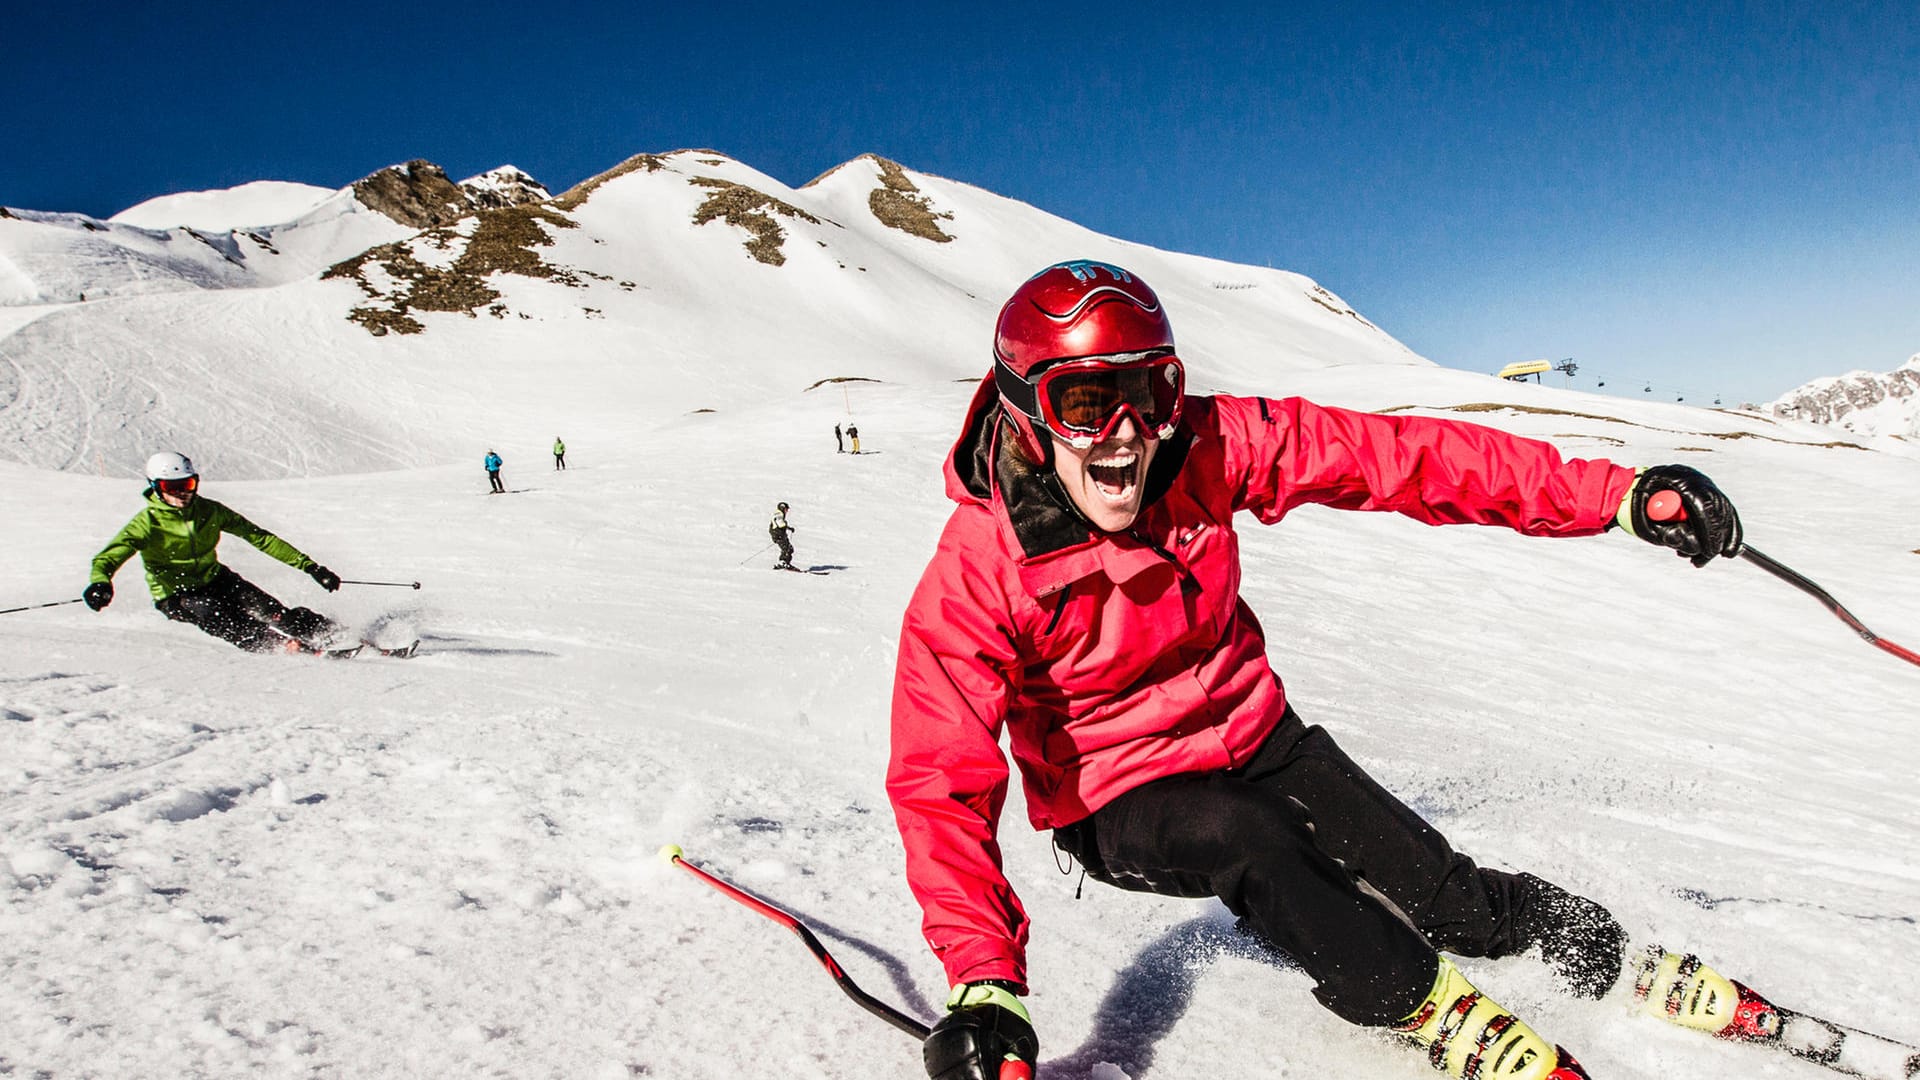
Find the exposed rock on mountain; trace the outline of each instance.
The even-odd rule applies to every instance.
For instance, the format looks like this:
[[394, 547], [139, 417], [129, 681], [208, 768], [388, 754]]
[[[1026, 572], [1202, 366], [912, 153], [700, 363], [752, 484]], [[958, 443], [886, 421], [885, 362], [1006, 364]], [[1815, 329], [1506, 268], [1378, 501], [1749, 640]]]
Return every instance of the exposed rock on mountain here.
[[1841, 427], [1859, 434], [1920, 438], [1920, 354], [1914, 355], [1901, 367], [1885, 374], [1857, 371], [1840, 376], [1814, 380], [1767, 405], [1767, 410], [1776, 416]]
[[[564, 216], [538, 205], [485, 211], [457, 225], [433, 228], [405, 241], [375, 247], [327, 269], [322, 279], [351, 279], [372, 302], [352, 309], [348, 317], [376, 336], [419, 333], [424, 326], [410, 314], [415, 310], [475, 314], [485, 305], [496, 318], [506, 315], [500, 292], [487, 283], [488, 276], [499, 273], [549, 280], [576, 287], [582, 284], [574, 271], [549, 265], [534, 249], [552, 246], [552, 237], [542, 226], [567, 229], [578, 227]], [[378, 267], [382, 275], [369, 274], [370, 267]]]
[[467, 192], [452, 182], [440, 166], [424, 160], [414, 160], [403, 165], [389, 166], [351, 185], [356, 198], [364, 205], [408, 226], [422, 229], [449, 224], [475, 211]]
[[875, 218], [885, 225], [915, 236], [941, 243], [951, 242], [954, 238], [941, 230], [939, 220], [953, 220], [953, 212], [935, 212], [930, 199], [908, 178], [901, 164], [873, 155], [868, 155], [880, 168], [882, 186], [873, 190], [869, 196], [869, 206]]
[[564, 192], [553, 201], [562, 210], [572, 210], [585, 203], [594, 191], [607, 182], [629, 173], [641, 170], [652, 173], [667, 167], [666, 156], [654, 153], [642, 153], [631, 156], [612, 168], [585, 180]]
[[476, 209], [498, 209], [546, 201], [552, 196], [539, 182], [517, 167], [506, 165], [460, 182], [458, 186], [468, 197], [470, 204]]
[[714, 191], [695, 211], [692, 220], [695, 225], [703, 225], [716, 219], [749, 232], [752, 236], [743, 246], [757, 261], [778, 267], [787, 261], [782, 249], [785, 232], [769, 212], [819, 225], [819, 218], [784, 201], [750, 187], [711, 177], [694, 177], [688, 182]]

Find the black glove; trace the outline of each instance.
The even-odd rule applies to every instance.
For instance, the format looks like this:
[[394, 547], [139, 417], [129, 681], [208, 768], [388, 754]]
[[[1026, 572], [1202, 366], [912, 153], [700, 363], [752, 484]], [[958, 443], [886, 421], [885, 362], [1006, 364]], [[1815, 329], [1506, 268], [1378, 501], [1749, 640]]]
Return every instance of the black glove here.
[[1038, 1042], [1028, 1014], [1013, 992], [1012, 984], [999, 980], [989, 980], [956, 986], [948, 1000], [949, 1013], [936, 1024], [923, 1044], [923, 1063], [931, 1080], [998, 1080], [1009, 1056], [1026, 1065], [1025, 1075], [1030, 1076], [1038, 1054]]
[[338, 591], [342, 581], [334, 572], [323, 566], [317, 564], [306, 571], [309, 575], [320, 587], [330, 592]]
[[[1674, 549], [1679, 555], [1690, 559], [1696, 567], [1703, 566], [1717, 556], [1733, 557], [1740, 553], [1743, 535], [1737, 512], [1730, 501], [1703, 473], [1684, 465], [1664, 465], [1644, 469], [1623, 503], [1618, 520], [1633, 534], [1649, 542]], [[1679, 497], [1682, 513], [1666, 521], [1652, 521], [1647, 516], [1647, 503], [1654, 494], [1671, 491]]]
[[111, 603], [114, 593], [112, 585], [106, 582], [96, 582], [91, 584], [84, 590], [82, 599], [89, 608], [95, 611], [100, 611]]

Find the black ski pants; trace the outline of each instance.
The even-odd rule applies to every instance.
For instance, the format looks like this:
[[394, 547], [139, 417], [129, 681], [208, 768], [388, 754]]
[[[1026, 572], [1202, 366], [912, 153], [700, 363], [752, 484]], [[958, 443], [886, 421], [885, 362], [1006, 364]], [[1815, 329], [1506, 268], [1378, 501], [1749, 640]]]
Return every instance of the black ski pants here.
[[1182, 897], [1214, 896], [1298, 963], [1316, 982], [1315, 995], [1332, 1011], [1355, 1024], [1384, 1025], [1406, 1018], [1429, 995], [1438, 971], [1436, 949], [1466, 956], [1497, 957], [1524, 949], [1513, 915], [1531, 903], [1535, 879], [1479, 867], [1351, 760], [1320, 726], [1306, 727], [1289, 706], [1281, 724], [1242, 769], [1164, 777], [1124, 793], [1083, 821], [1055, 831], [1058, 846], [1081, 861], [1089, 876], [1121, 888]]
[[505, 491], [503, 483], [501, 479], [499, 470], [489, 470], [488, 475], [491, 493], [504, 493]]
[[785, 565], [790, 564], [794, 553], [794, 549], [786, 530], [772, 531], [772, 538], [780, 552], [780, 564]]
[[309, 642], [335, 626], [329, 619], [305, 607], [289, 608], [224, 565], [214, 579], [202, 587], [174, 593], [155, 604], [168, 619], [185, 622], [248, 651], [269, 652], [282, 649], [288, 636]]

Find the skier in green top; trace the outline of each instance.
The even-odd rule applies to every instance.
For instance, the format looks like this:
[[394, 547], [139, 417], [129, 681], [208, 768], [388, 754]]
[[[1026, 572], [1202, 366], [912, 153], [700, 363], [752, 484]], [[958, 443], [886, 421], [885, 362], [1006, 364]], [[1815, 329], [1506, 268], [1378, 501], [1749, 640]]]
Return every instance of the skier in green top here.
[[248, 651], [312, 653], [324, 651], [326, 640], [340, 629], [339, 625], [306, 607], [289, 608], [218, 561], [215, 550], [222, 532], [238, 536], [270, 556], [310, 575], [324, 590], [338, 591], [339, 577], [281, 539], [219, 503], [197, 495], [199, 477], [189, 458], [177, 452], [160, 452], [147, 460], [147, 505], [93, 558], [90, 582], [83, 594], [84, 603], [97, 612], [113, 600], [112, 576], [132, 555], [140, 554], [156, 608], [172, 620], [186, 622]]

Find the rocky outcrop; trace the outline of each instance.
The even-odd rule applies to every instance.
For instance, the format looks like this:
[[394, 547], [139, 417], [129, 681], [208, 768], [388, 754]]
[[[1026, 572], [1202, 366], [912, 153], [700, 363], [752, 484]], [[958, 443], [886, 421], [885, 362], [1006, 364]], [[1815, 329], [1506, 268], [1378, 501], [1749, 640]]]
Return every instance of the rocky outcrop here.
[[1920, 354], [1916, 354], [1903, 366], [1885, 375], [1860, 371], [1837, 377], [1818, 379], [1792, 391], [1765, 407], [1772, 415], [1845, 428], [1861, 434], [1920, 437]]
[[666, 155], [642, 153], [628, 158], [613, 168], [589, 178], [562, 193], [555, 201], [555, 205], [563, 210], [573, 210], [584, 204], [596, 189], [611, 180], [636, 171], [656, 172], [666, 168]]
[[932, 201], [909, 179], [902, 165], [877, 155], [866, 155], [879, 167], [881, 186], [869, 193], [869, 208], [874, 217], [883, 224], [914, 236], [940, 243], [950, 242], [954, 239], [940, 228], [939, 221], [953, 219], [953, 213], [934, 210]]
[[466, 195], [471, 206], [477, 210], [500, 209], [547, 201], [552, 195], [541, 184], [528, 174], [509, 164], [460, 182], [458, 186]]
[[389, 166], [351, 185], [359, 203], [404, 225], [424, 229], [447, 225], [474, 212], [475, 208], [467, 192], [451, 181], [440, 166], [424, 160], [414, 160], [403, 165]]
[[[436, 227], [406, 241], [376, 247], [332, 266], [320, 277], [353, 281], [371, 302], [353, 309], [347, 317], [375, 335], [422, 333], [426, 326], [412, 315], [418, 311], [457, 312], [473, 316], [484, 307], [497, 319], [507, 315], [500, 292], [488, 283], [491, 275], [504, 274], [554, 281], [576, 288], [583, 284], [572, 270], [547, 263], [536, 249], [552, 246], [551, 229], [576, 229], [573, 221], [545, 206], [529, 205], [480, 212], [474, 221], [456, 228]], [[450, 266], [422, 259], [423, 250], [455, 253]], [[369, 267], [378, 267], [383, 273], [377, 276], [368, 274]]]
[[821, 220], [805, 211], [755, 189], [712, 177], [692, 177], [688, 183], [713, 191], [694, 212], [692, 220], [696, 227], [717, 219], [748, 232], [750, 237], [743, 245], [750, 256], [765, 264], [779, 266], [785, 263], [783, 248], [785, 232], [772, 215], [796, 218], [817, 225]]

